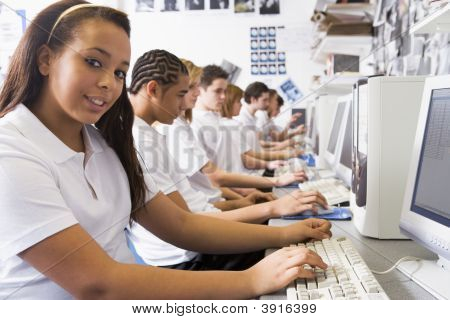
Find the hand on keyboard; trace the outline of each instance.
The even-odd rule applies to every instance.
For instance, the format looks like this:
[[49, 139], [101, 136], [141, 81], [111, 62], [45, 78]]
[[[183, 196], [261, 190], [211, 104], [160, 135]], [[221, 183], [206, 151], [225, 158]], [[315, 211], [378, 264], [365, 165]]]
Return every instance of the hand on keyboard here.
[[288, 163], [286, 161], [282, 160], [274, 160], [272, 161], [268, 161], [267, 164], [266, 169], [273, 170], [284, 166]]
[[280, 198], [273, 202], [273, 213], [272, 217], [278, 218], [287, 215], [297, 214], [306, 210], [317, 211], [318, 206], [328, 208], [327, 202], [325, 198], [322, 194], [317, 191], [312, 191], [304, 192], [297, 190], [293, 192]]
[[362, 258], [349, 240], [345, 238], [332, 238], [321, 241], [317, 241], [304, 244], [299, 244], [298, 247], [307, 248], [317, 253], [329, 267], [326, 271], [309, 266], [304, 267], [315, 273], [315, 276], [306, 280], [302, 279], [297, 279], [289, 285], [286, 292], [288, 299], [309, 300], [314, 300], [319, 299], [323, 300], [334, 299], [345, 300], [366, 299], [388, 299], [388, 297]]
[[278, 179], [277, 183], [277, 187], [281, 187], [287, 185], [298, 182], [303, 182], [307, 180], [307, 177], [304, 170], [299, 170], [298, 171], [291, 173], [285, 173], [279, 176]]
[[252, 285], [258, 295], [260, 295], [276, 291], [286, 286], [299, 277], [306, 278], [314, 277], [314, 273], [310, 270], [305, 270], [302, 266], [306, 264], [323, 269], [328, 268], [321, 258], [321, 257], [311, 250], [304, 248], [289, 247], [278, 250], [269, 255], [248, 270], [246, 270], [252, 274], [250, 277], [253, 281]]
[[332, 236], [331, 230], [331, 223], [327, 220], [315, 218], [310, 218], [289, 225], [283, 228], [284, 237], [286, 242], [282, 245], [289, 245], [293, 243], [298, 243], [313, 240], [321, 240], [329, 238]]
[[343, 184], [340, 180], [333, 178], [329, 178], [327, 179], [322, 179], [313, 181], [309, 181], [302, 183], [299, 187], [302, 191], [316, 190], [320, 191], [325, 197], [330, 205], [336, 205], [340, 203], [350, 201], [350, 192]]

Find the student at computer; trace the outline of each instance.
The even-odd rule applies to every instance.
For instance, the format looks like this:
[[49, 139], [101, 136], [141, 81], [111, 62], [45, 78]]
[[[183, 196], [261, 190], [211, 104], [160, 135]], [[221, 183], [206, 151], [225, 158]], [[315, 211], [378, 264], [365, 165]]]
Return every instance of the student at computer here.
[[[133, 69], [130, 88], [130, 98], [136, 115], [133, 132], [139, 153], [145, 167], [156, 182], [158, 188], [182, 208], [186, 210], [199, 211], [212, 210], [207, 205], [207, 199], [195, 194], [202, 193], [193, 191], [186, 177], [178, 172], [173, 160], [168, 153], [164, 136], [159, 133], [151, 126], [155, 120], [163, 124], [170, 124], [179, 114], [182, 109], [183, 97], [188, 90], [189, 79], [186, 68], [176, 56], [164, 50], [152, 50], [139, 57]], [[238, 269], [243, 269], [252, 265], [261, 259], [263, 252], [235, 256], [221, 255], [212, 258], [208, 255], [202, 255], [174, 247], [159, 239], [136, 223], [129, 227], [129, 234], [139, 256], [149, 264], [180, 269], [223, 269], [227, 268]], [[269, 217], [267, 212], [274, 212], [273, 217], [297, 212], [299, 202], [321, 205], [325, 204], [323, 196], [317, 193], [304, 194], [297, 191], [295, 195], [290, 194], [274, 201], [225, 212], [214, 210], [208, 213], [204, 212], [199, 213], [227, 220], [256, 223], [265, 222]]]
[[324, 220], [312, 219], [283, 228], [278, 228], [233, 222], [187, 213], [161, 193], [156, 193], [150, 178], [143, 175], [133, 145], [131, 128], [134, 115], [125, 90], [125, 79], [131, 53], [129, 38], [129, 22], [126, 15], [116, 10], [79, 1], [61, 1], [53, 4], [39, 13], [28, 27], [11, 60], [11, 65], [0, 93], [0, 235], [0, 299], [62, 299], [66, 298], [129, 299], [157, 298], [162, 299], [248, 298], [279, 289], [298, 277], [313, 276], [301, 266], [307, 264], [323, 268], [327, 267], [315, 253], [304, 249], [282, 249], [243, 272], [190, 272], [135, 265], [126, 243], [124, 229], [131, 218], [167, 241], [192, 250], [217, 253], [248, 252], [270, 247], [280, 247], [312, 238], [319, 239], [330, 237], [330, 224]]
[[[278, 105], [278, 95], [275, 90], [270, 90], [263, 82], [253, 82], [245, 89], [244, 98], [246, 105], [242, 107], [240, 112], [236, 119], [240, 121], [249, 130], [248, 140], [256, 146], [253, 151], [248, 154], [254, 157], [265, 159], [276, 153], [275, 150], [282, 150], [291, 146], [295, 146], [294, 141], [286, 140], [300, 133], [303, 128], [298, 128], [288, 135], [286, 130], [286, 134], [277, 134], [275, 141], [283, 143], [267, 143], [265, 136], [269, 136], [272, 141], [272, 133], [268, 132], [270, 124], [270, 119], [268, 113], [270, 109], [281, 108], [282, 104]], [[303, 152], [298, 148], [288, 149], [286, 151], [299, 155]], [[261, 152], [260, 146], [268, 147], [274, 152]], [[288, 126], [291, 122], [296, 120], [297, 115], [295, 118], [290, 120]]]
[[294, 129], [290, 130], [289, 129], [292, 123], [294, 123], [301, 114], [297, 113], [292, 115], [288, 123], [285, 128], [281, 128], [274, 123], [274, 119], [280, 112], [280, 108], [283, 106], [284, 102], [283, 98], [273, 89], [269, 89], [269, 106], [267, 110], [268, 121], [264, 120], [266, 116], [264, 112], [258, 110], [255, 114], [257, 121], [265, 123], [261, 126], [262, 136], [260, 143], [264, 148], [268, 148], [272, 150], [280, 150], [291, 147], [294, 148], [298, 148], [298, 144], [294, 137], [299, 134], [303, 133], [304, 126], [302, 125]]
[[[293, 138], [305, 132], [305, 128], [304, 125], [300, 125], [294, 128], [290, 127], [296, 122], [298, 118], [302, 116], [302, 115], [299, 111], [291, 116], [288, 122], [284, 128], [281, 128], [275, 125], [272, 126], [269, 122], [269, 127], [273, 130], [270, 130], [270, 137], [272, 141], [295, 141]], [[268, 112], [270, 120], [271, 122], [277, 116], [279, 115], [281, 107], [284, 105], [284, 100], [275, 90], [271, 89], [270, 92], [270, 100]]]
[[[283, 151], [263, 149], [260, 142], [263, 138], [264, 129], [269, 122], [267, 111], [269, 107], [270, 90], [263, 82], [253, 82], [244, 90], [244, 100], [246, 104], [240, 110], [239, 115], [234, 118], [242, 123], [248, 143], [252, 146], [252, 150], [246, 153], [249, 156], [261, 159], [288, 159], [302, 154], [301, 149], [287, 149]], [[259, 117], [255, 114], [259, 111]]]
[[[156, 128], [166, 136], [168, 150], [177, 163], [179, 168], [188, 178], [194, 188], [214, 197], [218, 191], [217, 186], [226, 186], [232, 188], [241, 194], [246, 195], [256, 188], [260, 189], [286, 185], [297, 181], [302, 182], [306, 179], [304, 171], [300, 170], [296, 172], [284, 174], [275, 178], [271, 178], [238, 173], [245, 170], [242, 164], [240, 153], [236, 144], [232, 139], [227, 141], [234, 144], [233, 152], [228, 152], [227, 157], [231, 157], [232, 161], [221, 163], [225, 165], [230, 162], [232, 166], [224, 170], [219, 164], [208, 158], [207, 154], [195, 138], [190, 124], [191, 112], [199, 94], [199, 83], [202, 69], [196, 66], [190, 61], [186, 60], [182, 60], [189, 72], [189, 89], [184, 99], [184, 106], [179, 117], [175, 119], [172, 125], [161, 125]], [[218, 157], [219, 162], [225, 157]], [[220, 142], [226, 142], [223, 138]], [[228, 138], [231, 136], [227, 135], [224, 137]]]
[[[255, 145], [251, 140], [254, 129], [248, 126], [243, 126], [236, 129], [242, 131], [245, 136], [237, 141], [230, 141], [230, 143], [224, 143], [222, 138], [226, 138], [221, 129], [219, 112], [225, 101], [226, 96], [227, 80], [227, 73], [220, 67], [214, 65], [210, 65], [203, 68], [203, 72], [200, 82], [200, 93], [193, 111], [193, 120], [191, 126], [198, 141], [211, 160], [222, 168], [229, 170], [233, 163], [231, 156], [235, 145], [244, 145], [248, 143]], [[282, 152], [278, 151], [276, 154], [272, 152], [262, 151], [257, 152], [250, 150], [242, 154], [241, 158], [242, 162], [242, 167], [248, 170], [273, 169], [271, 160], [279, 159], [285, 159], [299, 155], [302, 151], [296, 150], [293, 152]], [[249, 171], [242, 171], [248, 174]]]

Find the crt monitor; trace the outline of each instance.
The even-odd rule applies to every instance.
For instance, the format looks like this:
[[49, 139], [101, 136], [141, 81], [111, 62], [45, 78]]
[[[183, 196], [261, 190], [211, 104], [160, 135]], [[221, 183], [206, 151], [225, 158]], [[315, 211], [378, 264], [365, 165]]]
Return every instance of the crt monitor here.
[[293, 108], [291, 112], [292, 112], [292, 115], [299, 113], [301, 114], [296, 120], [295, 122], [290, 125], [291, 130], [292, 129], [298, 127], [299, 125], [303, 125], [306, 126], [306, 108]]
[[433, 252], [439, 257], [437, 261], [426, 261], [402, 263], [398, 268], [408, 275], [416, 282], [438, 298], [450, 299], [450, 199], [449, 195], [450, 183], [450, 76], [440, 76], [426, 79], [420, 113], [403, 204], [400, 226], [401, 232]]
[[351, 186], [352, 164], [352, 105], [352, 101], [350, 101], [346, 120], [343, 124], [345, 127], [344, 135], [342, 144], [341, 151], [339, 158], [339, 162], [336, 169], [336, 174], [347, 186]]
[[340, 144], [342, 139], [343, 131], [343, 121], [345, 118], [345, 114], [347, 111], [348, 100], [345, 96], [339, 98], [337, 102], [337, 107], [335, 113], [331, 131], [330, 132], [327, 148], [324, 154], [324, 158], [329, 167], [333, 170], [337, 160], [337, 155], [340, 150]]

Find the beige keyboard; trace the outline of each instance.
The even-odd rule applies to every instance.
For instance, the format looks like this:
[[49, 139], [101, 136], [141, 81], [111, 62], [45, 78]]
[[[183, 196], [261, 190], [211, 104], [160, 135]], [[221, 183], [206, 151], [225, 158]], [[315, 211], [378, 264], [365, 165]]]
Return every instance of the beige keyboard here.
[[323, 194], [327, 201], [329, 205], [337, 205], [343, 202], [348, 202], [350, 199], [350, 192], [347, 188], [343, 183], [343, 182], [335, 178], [327, 178], [329, 179], [324, 179], [307, 181], [298, 185], [301, 190], [308, 191], [316, 190]]
[[321, 256], [324, 261], [328, 266], [328, 270], [323, 270], [319, 268], [312, 269], [309, 265], [305, 265], [304, 268], [314, 270], [316, 277], [312, 279], [298, 279], [289, 285], [286, 292], [288, 300], [364, 300], [368, 299], [373, 300], [385, 300], [389, 298], [353, 245], [347, 238], [341, 237], [315, 241], [314, 243], [300, 244], [298, 246], [306, 247]]

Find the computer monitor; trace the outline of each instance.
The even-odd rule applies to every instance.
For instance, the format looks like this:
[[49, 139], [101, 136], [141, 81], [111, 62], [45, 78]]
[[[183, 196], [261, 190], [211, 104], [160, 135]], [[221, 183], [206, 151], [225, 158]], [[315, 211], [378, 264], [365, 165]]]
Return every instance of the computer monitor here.
[[367, 164], [367, 138], [368, 140], [367, 118], [368, 92], [367, 90], [368, 78], [362, 78], [355, 83], [353, 89], [353, 96], [352, 111], [353, 115], [352, 148], [352, 190], [355, 195], [356, 204], [361, 207], [365, 206], [366, 200], [366, 176], [365, 167]]
[[343, 123], [347, 116], [348, 108], [349, 96], [342, 96], [337, 101], [337, 107], [334, 116], [332, 127], [330, 133], [327, 147], [324, 153], [323, 157], [327, 165], [330, 169], [334, 170], [337, 163], [340, 152], [341, 146], [342, 141], [344, 133], [344, 123]]
[[399, 226], [405, 187], [420, 107], [425, 77], [421, 76], [413, 76], [403, 77], [376, 76], [368, 78], [366, 83], [362, 82], [356, 86], [355, 100], [353, 107], [353, 127], [355, 131], [353, 144], [352, 187], [352, 193], [350, 197], [350, 206], [353, 213], [353, 222], [356, 228], [362, 235], [382, 239], [401, 239], [406, 237], [400, 231]]
[[305, 139], [305, 141], [312, 150], [313, 153], [317, 155], [318, 154], [319, 146], [319, 137], [317, 125], [317, 108], [316, 104], [312, 104], [308, 110], [309, 119], [308, 122], [307, 131]]
[[306, 126], [306, 118], [307, 114], [306, 108], [292, 108], [291, 114], [293, 115], [298, 113], [302, 114], [301, 115], [295, 122], [290, 125], [290, 128], [296, 128], [300, 125], [302, 125]]
[[450, 199], [448, 191], [450, 186], [450, 76], [431, 77], [426, 80], [418, 123], [405, 191], [400, 226], [401, 232], [439, 256], [435, 261], [408, 262], [400, 264], [399, 269], [436, 297], [444, 299], [450, 299]]
[[347, 186], [351, 186], [352, 166], [352, 106], [352, 100], [349, 103], [346, 121], [343, 124], [344, 129], [345, 127], [341, 150], [338, 163], [336, 169], [336, 176], [342, 180]]
[[312, 140], [315, 129], [315, 111], [316, 111], [314, 106], [311, 106], [309, 122], [308, 121], [307, 132], [307, 137]]

